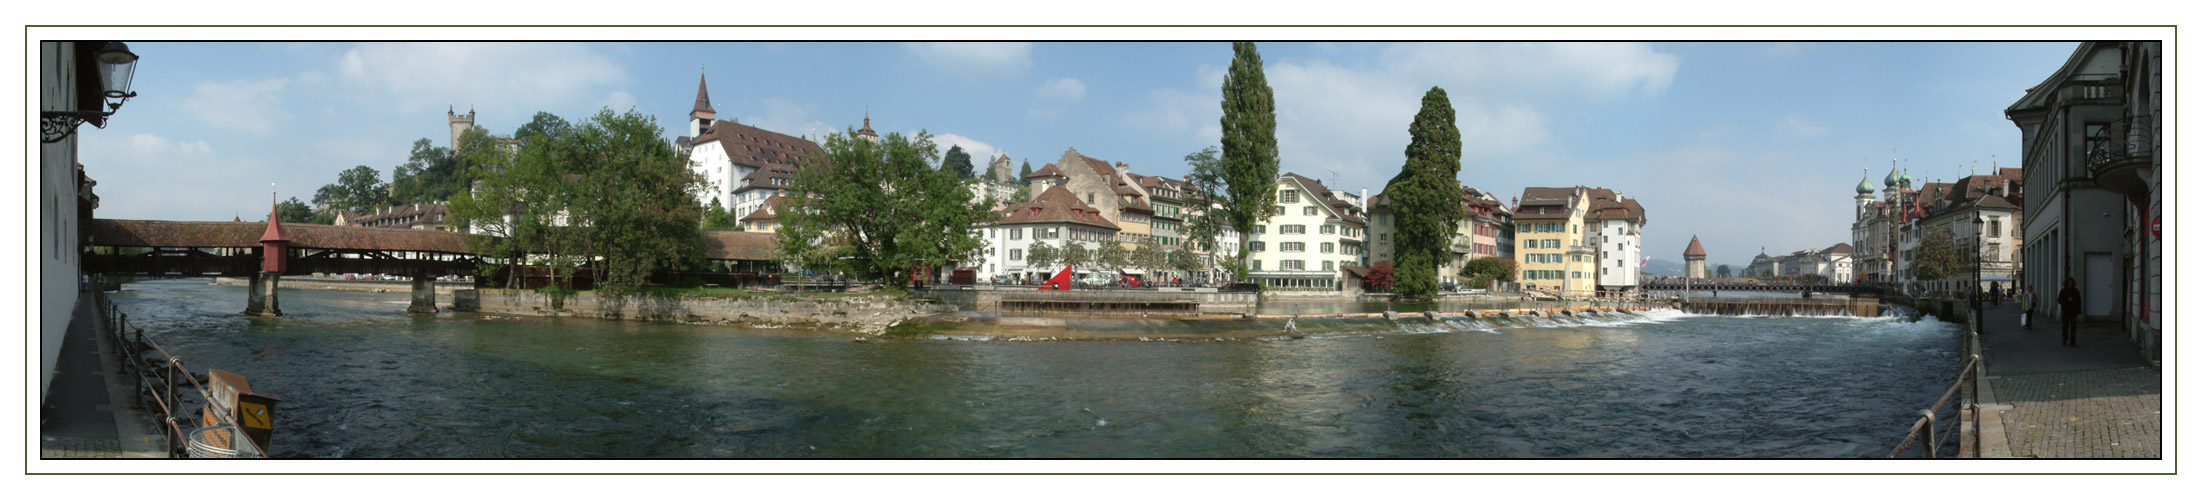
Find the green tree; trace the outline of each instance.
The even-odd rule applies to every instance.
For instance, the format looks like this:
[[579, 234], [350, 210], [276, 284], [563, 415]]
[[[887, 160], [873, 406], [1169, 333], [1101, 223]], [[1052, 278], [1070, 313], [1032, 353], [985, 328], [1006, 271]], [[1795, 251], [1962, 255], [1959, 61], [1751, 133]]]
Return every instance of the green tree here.
[[516, 129], [512, 137], [523, 142], [538, 140], [536, 136], [541, 136], [545, 139], [553, 138], [572, 127], [568, 122], [552, 113], [540, 111], [533, 116], [530, 122], [522, 125]]
[[482, 179], [477, 189], [456, 190], [451, 209], [463, 223], [479, 224], [487, 235], [503, 237], [477, 239], [478, 248], [505, 258], [484, 264], [491, 267], [524, 263], [549, 267], [553, 281], [561, 284], [585, 268], [603, 288], [618, 290], [641, 286], [654, 271], [688, 269], [700, 264], [703, 246], [696, 233], [703, 209], [690, 201], [703, 187], [702, 177], [687, 168], [687, 159], [659, 135], [660, 128], [653, 117], [632, 111], [616, 114], [607, 109], [559, 134], [524, 144], [516, 150], [490, 147], [461, 149], [462, 160], [479, 164], [471, 176]]
[[1024, 257], [1028, 267], [1045, 271], [1049, 268], [1061, 262], [1061, 252], [1060, 247], [1049, 245], [1043, 242], [1036, 241], [1026, 248]]
[[1722, 278], [1728, 278], [1732, 277], [1730, 267], [1726, 265], [1721, 265], [1717, 267], [1717, 277]]
[[[315, 216], [309, 206], [294, 196], [287, 200], [276, 204], [275, 211], [283, 223], [312, 223]], [[265, 222], [267, 218], [263, 217], [260, 221]]]
[[1462, 277], [1466, 278], [1471, 288], [1484, 288], [1490, 286], [1493, 282], [1509, 280], [1516, 272], [1516, 264], [1512, 259], [1500, 257], [1481, 257], [1470, 261], [1463, 265], [1461, 273]]
[[702, 222], [704, 230], [719, 231], [731, 231], [740, 230], [739, 222], [728, 209], [723, 206], [715, 196], [710, 201], [707, 206], [703, 207], [703, 215]]
[[1967, 249], [1961, 247], [1948, 228], [1929, 230], [1921, 239], [1920, 243], [1913, 252], [1914, 258], [1905, 263], [1914, 278], [1920, 280], [1936, 280], [1969, 274], [1971, 269]]
[[1167, 252], [1165, 268], [1189, 273], [1203, 270], [1204, 263], [1200, 255], [1186, 249], [1181, 248]]
[[972, 163], [970, 155], [962, 149], [959, 144], [951, 147], [944, 155], [942, 163], [942, 170], [953, 172], [960, 179], [973, 179], [976, 175], [975, 165]]
[[1127, 268], [1134, 267], [1131, 251], [1122, 245], [1112, 241], [1103, 243], [1092, 251], [1091, 260], [1095, 267], [1108, 271], [1113, 274], [1122, 275]]
[[[1253, 225], [1264, 218], [1275, 200], [1278, 175], [1275, 104], [1272, 90], [1266, 83], [1260, 56], [1253, 42], [1233, 42], [1233, 58], [1222, 85], [1221, 150], [1220, 162], [1225, 196], [1220, 201], [1220, 209], [1230, 226], [1241, 235], [1250, 235]], [[1250, 254], [1243, 249], [1253, 238], [1241, 238], [1240, 269], [1244, 269], [1244, 259]]]
[[1149, 278], [1152, 278], [1162, 270], [1168, 262], [1165, 251], [1157, 245], [1145, 243], [1138, 243], [1126, 255], [1127, 267], [1139, 268], [1147, 270]]
[[1448, 96], [1442, 88], [1432, 87], [1423, 98], [1421, 107], [1410, 126], [1410, 142], [1405, 151], [1406, 162], [1386, 190], [1384, 198], [1395, 213], [1397, 231], [1395, 237], [1399, 297], [1420, 301], [1433, 297], [1438, 290], [1437, 271], [1440, 263], [1447, 261], [1455, 228], [1464, 215], [1458, 178], [1460, 166], [1461, 141]]
[[1014, 192], [1010, 201], [1017, 202], [1027, 202], [1031, 201], [1031, 193], [1029, 187], [1021, 186]]
[[1032, 167], [1029, 162], [1029, 159], [1024, 159], [1022, 163], [1020, 174], [1017, 180], [1021, 183], [1032, 175], [1033, 171]]
[[1078, 268], [1091, 268], [1096, 266], [1101, 253], [1094, 249], [1090, 249], [1082, 245], [1066, 242], [1057, 253], [1057, 259], [1059, 264], [1071, 266], [1074, 270]]
[[920, 131], [914, 138], [892, 132], [876, 143], [862, 139], [852, 129], [828, 137], [823, 152], [796, 170], [790, 191], [797, 194], [786, 198], [777, 237], [785, 254], [800, 267], [816, 271], [843, 271], [864, 279], [880, 279], [898, 288], [906, 284], [894, 277], [915, 266], [944, 266], [975, 251], [982, 242], [971, 230], [972, 226], [993, 222], [995, 214], [975, 201], [953, 173], [933, 167], [939, 157], [930, 133]]
[[365, 165], [359, 165], [339, 173], [336, 183], [325, 185], [318, 189], [313, 198], [313, 203], [329, 213], [348, 211], [355, 208], [364, 211], [371, 211], [387, 205], [388, 193], [388, 185], [381, 181], [379, 173], [376, 169]]

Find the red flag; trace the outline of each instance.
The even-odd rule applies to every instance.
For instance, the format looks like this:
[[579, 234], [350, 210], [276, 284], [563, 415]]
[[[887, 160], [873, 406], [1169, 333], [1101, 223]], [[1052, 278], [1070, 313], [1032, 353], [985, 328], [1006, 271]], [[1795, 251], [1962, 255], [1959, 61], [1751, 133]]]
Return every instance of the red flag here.
[[1072, 286], [1072, 271], [1071, 266], [1067, 265], [1064, 269], [1043, 284], [1038, 290], [1070, 290]]

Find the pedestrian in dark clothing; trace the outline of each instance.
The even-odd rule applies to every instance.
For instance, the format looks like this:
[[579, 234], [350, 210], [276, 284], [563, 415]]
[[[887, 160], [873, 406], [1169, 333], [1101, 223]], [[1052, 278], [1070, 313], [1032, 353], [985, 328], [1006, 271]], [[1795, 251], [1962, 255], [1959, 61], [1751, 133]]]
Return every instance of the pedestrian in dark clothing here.
[[2076, 328], [2081, 314], [2082, 298], [2076, 286], [2076, 280], [2068, 277], [2058, 295], [2057, 301], [2061, 321], [2063, 346], [2078, 347], [2076, 339]]
[[1991, 302], [1994, 307], [1999, 307], [2003, 296], [2003, 290], [1999, 283], [1992, 283], [1990, 291]]
[[2013, 286], [2017, 291], [2017, 300], [2022, 313], [2022, 324], [2027, 330], [2032, 330], [2032, 317], [2035, 307], [2034, 303], [2037, 299], [2030, 285], [2023, 288]]

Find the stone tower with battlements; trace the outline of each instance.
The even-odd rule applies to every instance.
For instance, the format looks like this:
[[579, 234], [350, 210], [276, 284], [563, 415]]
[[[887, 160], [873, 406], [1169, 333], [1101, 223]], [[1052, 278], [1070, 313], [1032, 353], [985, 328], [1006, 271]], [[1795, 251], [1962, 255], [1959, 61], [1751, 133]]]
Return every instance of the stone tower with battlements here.
[[451, 137], [447, 147], [457, 150], [457, 144], [464, 132], [472, 128], [475, 123], [475, 111], [470, 108], [468, 115], [457, 115], [454, 109], [447, 109], [447, 117], [450, 125]]

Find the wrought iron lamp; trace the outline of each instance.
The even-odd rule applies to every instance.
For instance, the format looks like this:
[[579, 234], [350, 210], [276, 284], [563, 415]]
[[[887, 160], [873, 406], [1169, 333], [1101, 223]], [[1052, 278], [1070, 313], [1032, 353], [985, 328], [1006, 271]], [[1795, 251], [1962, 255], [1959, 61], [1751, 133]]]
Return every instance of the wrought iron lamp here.
[[79, 125], [87, 123], [103, 128], [108, 117], [112, 115], [129, 99], [137, 96], [129, 90], [138, 56], [128, 50], [126, 44], [119, 42], [107, 42], [94, 52], [101, 80], [102, 102], [107, 109], [41, 111], [41, 139], [43, 143], [53, 143], [62, 141], [75, 132]]

